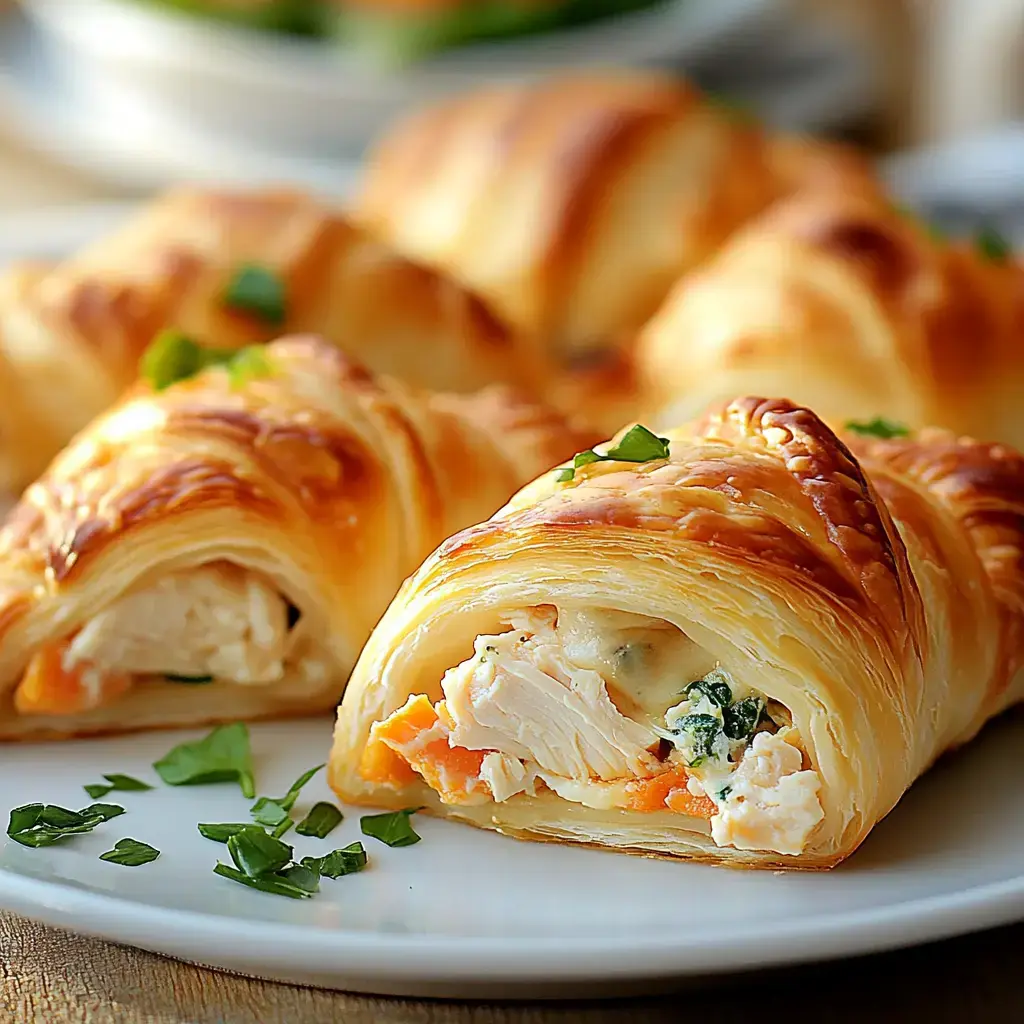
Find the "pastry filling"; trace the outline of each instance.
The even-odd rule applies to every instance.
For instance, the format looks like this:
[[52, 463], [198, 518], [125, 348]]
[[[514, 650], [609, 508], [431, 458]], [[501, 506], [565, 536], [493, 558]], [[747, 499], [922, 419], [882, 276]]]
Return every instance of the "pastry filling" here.
[[154, 582], [128, 593], [96, 613], [74, 635], [40, 650], [33, 656], [14, 694], [14, 709], [21, 714], [62, 715], [87, 711], [111, 702], [139, 683], [159, 681], [187, 684], [225, 683], [246, 686], [270, 686], [297, 673], [311, 683], [326, 681], [326, 663], [309, 655], [310, 644], [299, 613], [272, 584], [256, 574], [227, 563], [218, 562], [165, 575]]
[[359, 769], [366, 780], [399, 787], [421, 777], [448, 805], [500, 802], [549, 790], [564, 799], [603, 811], [671, 812], [703, 821], [716, 845], [797, 855], [824, 814], [818, 798], [820, 780], [807, 761], [786, 709], [734, 679], [684, 633], [661, 620], [612, 611], [558, 609], [544, 606], [510, 617], [508, 632], [476, 637], [473, 657], [446, 672], [440, 684], [444, 697], [434, 705], [420, 693], [372, 729]]

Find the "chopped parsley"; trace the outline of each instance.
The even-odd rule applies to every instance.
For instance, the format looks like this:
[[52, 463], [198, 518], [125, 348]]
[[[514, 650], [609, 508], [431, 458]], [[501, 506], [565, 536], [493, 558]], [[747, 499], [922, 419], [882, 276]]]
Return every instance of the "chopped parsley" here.
[[[232, 386], [239, 387], [251, 379], [269, 375], [272, 369], [261, 346], [254, 346], [238, 349], [227, 349], [202, 346], [179, 331], [169, 329], [160, 333], [148, 347], [140, 362], [140, 374], [157, 391], [162, 391], [174, 384], [192, 378], [208, 367], [221, 366], [225, 368]], [[178, 677], [178, 681], [187, 681], [187, 677]]]
[[299, 835], [312, 836], [323, 839], [339, 825], [343, 819], [342, 812], [332, 804], [325, 802], [317, 802], [303, 820], [297, 825], [296, 830]]
[[242, 871], [229, 865], [218, 862], [214, 869], [214, 873], [249, 887], [268, 893], [298, 899], [308, 898], [312, 895], [310, 891], [295, 884], [287, 878], [277, 874], [265, 876], [248, 876]]
[[149, 784], [130, 776], [116, 773], [102, 775], [106, 782], [101, 784], [89, 784], [82, 786], [93, 800], [99, 799], [112, 791], [146, 791], [154, 789]]
[[255, 784], [248, 730], [244, 723], [233, 723], [215, 729], [200, 741], [178, 745], [152, 766], [167, 785], [193, 785], [232, 781], [237, 781], [245, 797], [252, 799], [255, 795]]
[[985, 226], [975, 235], [975, 245], [980, 254], [988, 261], [1000, 264], [1006, 263], [1012, 256], [1012, 247], [1006, 238], [992, 226]]
[[302, 865], [316, 871], [323, 877], [336, 878], [361, 871], [366, 867], [368, 858], [362, 843], [357, 841], [344, 848], [337, 849], [326, 855], [318, 858], [307, 857], [302, 860]]
[[302, 789], [325, 765], [321, 764], [308, 770], [296, 780], [282, 798], [260, 797], [249, 810], [255, 821], [275, 829], [273, 835], [278, 838], [283, 835], [291, 828], [293, 823], [289, 813], [293, 807]]
[[289, 819], [288, 811], [282, 807], [280, 803], [267, 797], [261, 797], [252, 805], [250, 812], [255, 822], [265, 826], [274, 827]]
[[236, 867], [250, 877], [256, 877], [280, 871], [291, 861], [292, 853], [291, 847], [261, 830], [241, 830], [227, 840], [227, 849]]
[[246, 830], [265, 831], [260, 825], [251, 822], [243, 823], [201, 823], [197, 825], [198, 830], [202, 836], [215, 842], [226, 843], [230, 837]]
[[270, 327], [279, 327], [284, 323], [287, 313], [286, 291], [284, 282], [281, 277], [268, 268], [257, 264], [247, 263], [238, 268], [224, 292], [223, 303], [228, 309], [253, 315]]
[[638, 424], [628, 430], [617, 443], [602, 454], [591, 449], [578, 453], [574, 458], [572, 467], [564, 467], [556, 471], [556, 481], [567, 482], [573, 480], [577, 469], [587, 465], [602, 461], [619, 461], [639, 464], [669, 458], [669, 439], [658, 436], [642, 425]]
[[409, 818], [421, 808], [410, 808], [401, 811], [363, 816], [360, 822], [362, 834], [374, 838], [391, 847], [402, 847], [414, 845], [422, 839], [412, 828]]
[[859, 435], [887, 439], [909, 436], [910, 432], [905, 425], [877, 416], [869, 421], [848, 421], [845, 425], [846, 429]]
[[78, 812], [57, 806], [35, 803], [16, 808], [11, 811], [7, 833], [11, 839], [26, 847], [35, 848], [53, 845], [68, 837], [93, 831], [98, 825], [126, 812], [124, 808], [113, 804], [94, 803]]
[[130, 838], [125, 838], [117, 842], [113, 849], [101, 855], [99, 859], [120, 865], [133, 867], [140, 866], [155, 860], [160, 856], [160, 851], [149, 845]]

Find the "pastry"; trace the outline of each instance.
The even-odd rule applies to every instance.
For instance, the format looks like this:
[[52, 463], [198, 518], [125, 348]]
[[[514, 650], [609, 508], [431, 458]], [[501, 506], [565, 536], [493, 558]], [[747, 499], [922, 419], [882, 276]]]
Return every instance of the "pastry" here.
[[420, 392], [386, 377], [375, 378], [322, 339], [295, 337], [216, 356], [219, 362], [177, 383], [158, 369], [195, 368], [196, 347], [186, 340], [145, 363], [156, 384], [141, 382], [83, 431], [24, 494], [0, 532], [0, 739], [77, 735], [331, 710], [371, 628], [406, 576], [442, 538], [494, 511], [516, 488], [572, 450], [580, 441], [558, 417], [499, 388], [468, 396]]
[[394, 808], [413, 807], [515, 836], [757, 868], [828, 868], [850, 855], [937, 756], [970, 740], [989, 718], [1024, 696], [1024, 460], [1016, 451], [934, 430], [883, 440], [853, 436], [845, 444], [811, 411], [787, 401], [743, 397], [662, 438], [638, 426], [528, 485], [497, 515], [448, 539], [419, 569], [385, 613], [359, 660], [338, 713], [329, 781], [342, 799]]

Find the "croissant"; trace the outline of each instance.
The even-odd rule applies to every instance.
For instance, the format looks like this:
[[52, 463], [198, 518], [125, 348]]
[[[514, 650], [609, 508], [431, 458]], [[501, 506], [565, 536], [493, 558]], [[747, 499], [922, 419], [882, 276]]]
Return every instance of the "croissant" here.
[[383, 138], [372, 157], [357, 212], [373, 232], [413, 258], [441, 268], [481, 294], [507, 322], [532, 337], [541, 337], [558, 359], [566, 361], [625, 342], [650, 317], [681, 273], [705, 260], [735, 228], [765, 206], [776, 195], [765, 138], [755, 124], [710, 101], [680, 80], [649, 72], [606, 72], [562, 76], [526, 84], [504, 84], [447, 100], [404, 121]]
[[742, 398], [663, 438], [635, 426], [601, 454], [591, 452], [531, 483], [494, 517], [447, 540], [412, 577], [380, 621], [357, 665], [339, 710], [330, 765], [330, 783], [343, 799], [398, 808], [410, 806], [523, 838], [568, 842], [745, 867], [828, 868], [848, 856], [939, 754], [971, 739], [988, 719], [1024, 696], [1024, 457], [1011, 450], [934, 430], [895, 440], [841, 440], [812, 412], [785, 400]]
[[668, 424], [686, 421], [710, 403], [752, 391], [782, 394], [811, 407], [833, 425], [882, 415], [916, 428], [935, 423], [959, 432], [1024, 447], [1024, 424], [1018, 398], [1024, 385], [1024, 274], [997, 238], [983, 237], [979, 243], [953, 243], [936, 237], [926, 226], [892, 206], [865, 196], [824, 190], [783, 201], [739, 232], [706, 266], [685, 277], [642, 333], [634, 354], [649, 419]]
[[111, 410], [89, 425], [25, 493], [0, 532], [0, 739], [74, 735], [330, 710], [369, 632], [407, 574], [444, 537], [492, 512], [519, 486], [580, 444], [558, 417], [499, 388], [469, 396], [421, 393], [385, 377], [375, 378], [320, 339], [295, 337], [245, 351], [249, 360], [216, 366], [158, 392], [141, 382]]
[[420, 387], [469, 392], [496, 381], [533, 391], [540, 371], [531, 345], [501, 324], [482, 302], [439, 275], [401, 258], [321, 202], [292, 191], [238, 193], [178, 189], [154, 202], [118, 232], [61, 264], [17, 266], [0, 279], [1, 388], [21, 393], [29, 419], [45, 428], [31, 431], [28, 444], [0, 441], [0, 483], [19, 488], [35, 477], [74, 433], [112, 404], [135, 377], [140, 355], [161, 328], [174, 327], [209, 345], [233, 349], [292, 332], [320, 333], [374, 371], [397, 375]]

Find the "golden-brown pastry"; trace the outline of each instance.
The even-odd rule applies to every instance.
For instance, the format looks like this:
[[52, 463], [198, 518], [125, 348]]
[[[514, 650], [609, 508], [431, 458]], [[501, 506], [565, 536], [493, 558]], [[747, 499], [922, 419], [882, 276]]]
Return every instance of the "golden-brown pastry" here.
[[530, 84], [503, 84], [448, 100], [402, 122], [383, 139], [371, 160], [358, 212], [375, 233], [409, 256], [439, 267], [476, 290], [512, 325], [548, 343], [556, 354], [567, 357], [604, 350], [626, 340], [648, 319], [681, 273], [705, 260], [737, 226], [766, 205], [776, 193], [764, 137], [755, 124], [712, 102], [681, 81], [651, 72], [610, 72], [566, 75]]
[[151, 204], [121, 229], [76, 256], [54, 266], [24, 265], [0, 276], [0, 352], [9, 366], [0, 368], [6, 386], [20, 393], [32, 417], [47, 428], [33, 433], [31, 444], [10, 445], [0, 438], [0, 463], [8, 480], [20, 486], [34, 478], [72, 434], [109, 406], [135, 377], [140, 355], [161, 328], [176, 328], [206, 345], [228, 348], [269, 341], [285, 332], [313, 332], [323, 335], [373, 371], [397, 375], [420, 387], [468, 392], [497, 381], [533, 390], [542, 374], [530, 346], [510, 333], [477, 298], [437, 274], [400, 258], [318, 200], [290, 190], [234, 193], [179, 188]]
[[421, 805], [432, 812], [524, 838], [571, 842], [748, 867], [826, 868], [848, 856], [939, 754], [972, 738], [987, 719], [1024, 697], [1024, 462], [1017, 452], [935, 431], [896, 440], [843, 443], [812, 412], [786, 401], [745, 397], [662, 439], [636, 427], [619, 437], [607, 460], [586, 456], [533, 482], [492, 518], [445, 541], [403, 588], [366, 645], [340, 707], [330, 765], [330, 784], [346, 800], [398, 808]]
[[869, 198], [825, 190], [792, 198], [772, 208], [741, 231], [704, 267], [683, 278], [638, 342], [636, 357], [650, 420], [667, 424], [683, 422], [709, 403], [752, 391], [784, 395], [809, 406], [834, 425], [881, 415], [915, 427], [931, 424], [1024, 448], [1024, 426], [1019, 399], [1024, 383], [1024, 273], [996, 242], [952, 244], [935, 236], [926, 226], [888, 204]]
[[213, 368], [156, 392], [142, 382], [78, 436], [22, 498], [0, 532], [0, 739], [91, 733], [330, 710], [372, 626], [407, 575], [441, 539], [496, 509], [519, 486], [581, 443], [556, 416], [498, 389], [467, 396], [419, 392], [388, 378], [375, 378], [320, 339], [295, 337], [246, 351], [246, 361]]

